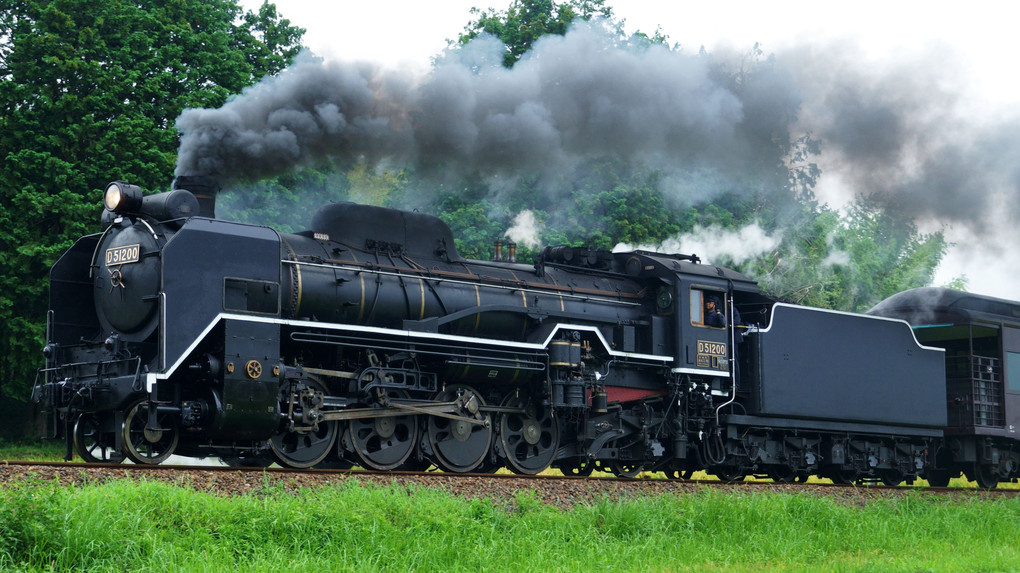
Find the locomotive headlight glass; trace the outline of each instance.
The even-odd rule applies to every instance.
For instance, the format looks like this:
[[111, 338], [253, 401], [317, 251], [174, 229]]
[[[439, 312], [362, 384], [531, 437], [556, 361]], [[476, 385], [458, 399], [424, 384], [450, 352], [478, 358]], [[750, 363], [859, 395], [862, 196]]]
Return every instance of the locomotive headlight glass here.
[[118, 181], [109, 184], [106, 189], [104, 196], [104, 203], [107, 209], [119, 214], [138, 210], [142, 202], [142, 190], [137, 186]]

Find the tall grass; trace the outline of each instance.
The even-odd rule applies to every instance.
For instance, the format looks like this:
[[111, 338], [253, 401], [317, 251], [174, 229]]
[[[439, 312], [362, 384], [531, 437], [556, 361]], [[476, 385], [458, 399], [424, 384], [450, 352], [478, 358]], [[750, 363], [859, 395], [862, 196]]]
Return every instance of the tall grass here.
[[540, 504], [533, 495], [520, 495], [510, 504], [458, 498], [439, 490], [399, 486], [373, 487], [356, 484], [308, 489], [295, 494], [267, 485], [253, 495], [226, 498], [160, 483], [124, 481], [67, 488], [48, 483], [24, 483], [0, 488], [0, 570], [181, 571], [293, 571], [317, 568], [335, 571], [761, 571], [1003, 571], [1020, 569], [1020, 501], [1009, 499], [967, 499], [954, 501], [919, 493], [857, 505], [803, 493], [721, 493], [705, 489], [689, 495], [604, 500], [565, 511]]
[[[0, 461], [63, 461], [66, 450], [66, 446], [64, 440], [25, 440], [11, 441], [0, 438]], [[75, 456], [75, 461], [82, 461], [79, 457]]]

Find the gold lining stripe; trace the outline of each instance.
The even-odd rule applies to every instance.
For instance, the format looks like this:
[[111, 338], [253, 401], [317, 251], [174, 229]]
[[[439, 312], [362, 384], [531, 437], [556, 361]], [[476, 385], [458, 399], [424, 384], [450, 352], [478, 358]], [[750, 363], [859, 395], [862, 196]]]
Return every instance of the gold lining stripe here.
[[[560, 303], [560, 307], [561, 312], [565, 312], [565, 306], [562, 294], [557, 294]], [[548, 275], [551, 280], [554, 286], [559, 286], [554, 276]]]
[[[476, 311], [475, 315], [476, 317], [474, 331], [476, 332], [479, 330], [480, 326], [481, 313]], [[481, 307], [480, 294], [480, 289], [476, 284], [475, 288], [476, 294], [476, 307]]]
[[425, 292], [424, 279], [419, 279], [420, 292], [421, 296], [421, 305], [420, 309], [419, 320], [424, 319], [425, 311], [425, 296], [426, 296]]
[[[522, 330], [520, 336], [522, 339], [526, 339], [527, 333], [528, 321], [525, 319], [522, 323]], [[527, 298], [525, 290], [521, 289], [521, 294], [523, 307], [526, 309], [528, 308]], [[515, 281], [520, 281], [516, 274], [513, 270], [509, 270], [510, 274]], [[515, 373], [514, 380], [517, 376]]]

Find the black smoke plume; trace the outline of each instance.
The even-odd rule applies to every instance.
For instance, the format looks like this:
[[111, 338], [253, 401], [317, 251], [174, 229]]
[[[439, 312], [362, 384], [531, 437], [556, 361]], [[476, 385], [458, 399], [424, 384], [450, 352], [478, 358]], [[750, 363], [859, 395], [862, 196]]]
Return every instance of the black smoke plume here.
[[758, 101], [747, 87], [741, 93], [721, 80], [711, 58], [672, 51], [661, 45], [631, 45], [601, 27], [586, 24], [574, 27], [566, 36], [550, 36], [537, 43], [531, 54], [509, 70], [500, 65], [503, 46], [493, 38], [481, 38], [448, 55], [425, 76], [362, 64], [320, 61], [305, 54], [288, 70], [249, 89], [218, 109], [187, 109], [176, 122], [182, 137], [176, 174], [214, 173], [224, 179], [270, 177], [325, 157], [413, 167], [421, 174], [447, 175], [480, 174], [484, 177], [510, 179], [521, 173], [535, 173], [551, 182], [587, 158], [613, 155], [679, 174], [701, 173], [732, 181], [749, 166], [759, 165], [776, 128], [786, 129], [786, 120], [798, 103], [794, 86], [776, 81]]
[[1015, 114], [982, 125], [960, 113], [966, 82], [962, 67], [944, 53], [933, 53], [876, 66], [847, 44], [801, 46], [755, 60], [746, 54], [696, 53], [628, 41], [598, 25], [575, 25], [566, 36], [544, 37], [512, 70], [501, 67], [503, 45], [485, 36], [443, 57], [426, 75], [390, 70], [373, 65], [322, 61], [305, 54], [290, 69], [251, 88], [218, 109], [187, 109], [177, 121], [181, 142], [177, 175], [216, 174], [227, 183], [233, 178], [255, 179], [279, 174], [324, 158], [412, 168], [424, 176], [478, 174], [493, 181], [511, 181], [522, 172], [536, 174], [549, 189], [585, 159], [610, 154], [663, 171], [662, 191], [686, 204], [699, 203], [725, 192], [757, 192], [763, 179], [782, 184], [797, 138], [808, 133], [822, 146], [818, 162], [828, 174], [838, 174], [849, 194], [865, 194], [911, 217], [963, 228], [977, 236], [988, 236], [992, 213], [999, 224], [1016, 228], [1020, 182], [1020, 122]]

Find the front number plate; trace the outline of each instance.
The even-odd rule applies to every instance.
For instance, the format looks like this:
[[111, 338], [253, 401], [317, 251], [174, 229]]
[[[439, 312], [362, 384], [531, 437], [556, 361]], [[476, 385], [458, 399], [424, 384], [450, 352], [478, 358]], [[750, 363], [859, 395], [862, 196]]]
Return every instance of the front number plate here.
[[106, 250], [105, 261], [107, 266], [113, 266], [131, 263], [138, 262], [140, 257], [140, 244], [136, 244], [120, 247], [110, 248]]

